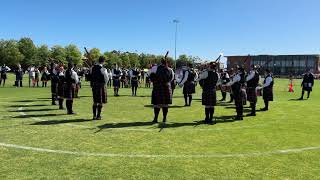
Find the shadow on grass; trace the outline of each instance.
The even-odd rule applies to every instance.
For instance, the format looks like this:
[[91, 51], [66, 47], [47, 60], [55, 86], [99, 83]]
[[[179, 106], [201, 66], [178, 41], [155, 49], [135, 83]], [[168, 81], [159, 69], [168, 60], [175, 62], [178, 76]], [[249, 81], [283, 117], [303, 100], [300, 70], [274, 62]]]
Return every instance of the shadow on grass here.
[[[171, 108], [184, 108], [187, 106], [183, 106], [173, 105], [174, 106], [169, 106], [169, 110]], [[149, 108], [154, 108], [154, 105], [144, 105], [144, 107]]]
[[49, 100], [41, 99], [37, 99], [35, 100], [24, 100], [14, 101], [12, 102], [25, 103], [30, 103], [43, 101], [44, 102], [48, 101]]
[[50, 109], [46, 108], [44, 109], [28, 109], [18, 110], [8, 111], [11, 112], [40, 112], [53, 111], [58, 109]]
[[62, 124], [71, 123], [75, 123], [86, 122], [91, 121], [93, 120], [79, 119], [75, 119], [71, 120], [54, 120], [46, 121], [36, 122], [29, 125], [53, 125]]
[[32, 115], [22, 115], [12, 117], [14, 118], [36, 118], [39, 117], [37, 118], [44, 117], [51, 117], [62, 116], [65, 114], [34, 114]]
[[305, 101], [307, 99], [302, 99], [302, 100], [299, 98], [295, 99], [290, 99], [287, 101]]

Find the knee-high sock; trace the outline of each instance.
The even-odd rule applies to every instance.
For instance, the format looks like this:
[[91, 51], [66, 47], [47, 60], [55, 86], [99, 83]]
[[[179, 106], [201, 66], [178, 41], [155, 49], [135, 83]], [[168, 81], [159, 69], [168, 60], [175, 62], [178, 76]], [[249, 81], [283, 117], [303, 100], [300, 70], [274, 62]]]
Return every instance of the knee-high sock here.
[[134, 87], [132, 85], [132, 95], [134, 95]]
[[100, 117], [101, 116], [102, 106], [103, 105], [98, 105], [97, 108], [97, 117]]
[[154, 121], [157, 121], [158, 120], [158, 116], [160, 111], [160, 108], [154, 108]]
[[192, 99], [192, 95], [189, 95], [189, 104], [191, 107]]
[[256, 103], [250, 103], [251, 111], [252, 114], [255, 114], [256, 112]]
[[239, 113], [240, 117], [243, 117], [243, 105], [240, 105], [239, 108]]
[[52, 98], [51, 96], [52, 101], [52, 105], [55, 105], [56, 104], [55, 99], [56, 101], [55, 96], [55, 94], [52, 94]]
[[97, 106], [95, 105], [92, 106], [93, 117], [96, 118], [97, 116]]
[[305, 91], [303, 90], [302, 92], [301, 99], [305, 98], [304, 97], [304, 95]]
[[308, 91], [307, 95], [309, 96], [307, 96], [309, 99], [311, 91]]
[[7, 80], [3, 79], [3, 88], [5, 85], [6, 81]]
[[226, 98], [226, 92], [222, 92], [222, 100], [225, 100]]
[[163, 122], [166, 122], [167, 118], [168, 111], [168, 107], [164, 107], [162, 108], [163, 114]]
[[205, 116], [206, 116], [205, 120], [208, 121], [209, 121], [210, 117], [210, 108], [205, 108]]
[[187, 94], [184, 94], [185, 105], [188, 105], [188, 101], [187, 98], [188, 98]]
[[264, 99], [265, 109], [269, 110], [268, 109], [269, 105], [269, 101], [265, 100]]
[[138, 87], [135, 87], [135, 93], [134, 93], [136, 96], [137, 92]]
[[212, 121], [213, 120], [214, 108], [215, 107], [211, 107], [209, 112], [210, 114], [209, 120]]

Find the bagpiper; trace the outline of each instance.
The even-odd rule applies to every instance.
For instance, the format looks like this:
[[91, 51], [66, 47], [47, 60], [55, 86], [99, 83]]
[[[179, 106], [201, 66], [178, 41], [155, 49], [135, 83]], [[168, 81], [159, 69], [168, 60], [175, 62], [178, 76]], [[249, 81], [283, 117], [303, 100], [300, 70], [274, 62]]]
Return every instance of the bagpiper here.
[[301, 84], [302, 90], [302, 94], [300, 99], [298, 100], [303, 100], [304, 98], [305, 91], [307, 91], [307, 98], [309, 99], [311, 91], [312, 92], [314, 84], [314, 75], [312, 74], [312, 70], [311, 70], [305, 74], [304, 73], [304, 77], [303, 80]]
[[243, 120], [243, 105], [245, 104], [246, 100], [246, 91], [244, 90], [245, 80], [245, 72], [243, 67], [238, 67], [238, 71], [232, 81], [230, 81], [228, 85], [231, 86], [234, 97], [236, 109], [237, 114], [235, 118], [233, 119], [238, 120]]
[[73, 69], [73, 65], [70, 61], [68, 64], [68, 68], [65, 73], [65, 79], [64, 93], [64, 97], [66, 100], [66, 102], [67, 114], [71, 115], [76, 113], [73, 112], [73, 101], [75, 93], [75, 87], [78, 82], [79, 79], [77, 74]]
[[172, 94], [171, 83], [174, 79], [174, 73], [172, 69], [168, 67], [167, 61], [165, 58], [161, 60], [161, 65], [157, 66], [153, 66], [149, 72], [148, 73], [153, 83], [152, 99], [151, 102], [154, 106], [154, 118], [153, 123], [158, 123], [158, 116], [160, 112], [161, 107], [162, 108], [163, 116], [163, 123], [166, 123], [168, 111], [168, 105], [173, 103], [172, 102]]
[[[230, 81], [228, 82], [232, 81], [235, 75], [234, 70], [235, 69], [231, 68], [228, 73], [229, 75]], [[234, 99], [234, 97], [231, 89], [230, 96], [230, 101], [227, 103], [233, 103]]]
[[2, 64], [4, 65], [0, 67], [0, 86], [2, 84], [4, 88], [6, 82], [7, 76], [7, 72], [12, 70], [7, 66], [4, 64]]
[[217, 83], [219, 80], [219, 75], [216, 71], [216, 64], [212, 61], [209, 65], [208, 69], [203, 71], [200, 75], [198, 81], [203, 90], [202, 95], [202, 105], [205, 106], [205, 123], [210, 124], [216, 123], [216, 121], [213, 122], [213, 117], [215, 109], [213, 108], [217, 105], [216, 90]]
[[52, 64], [52, 69], [50, 71], [51, 87], [51, 95], [52, 105], [56, 105], [57, 95], [57, 89], [59, 80], [58, 73], [58, 69], [57, 69], [58, 67], [55, 63], [53, 66]]
[[113, 88], [114, 86], [114, 96], [119, 96], [120, 80], [121, 75], [122, 77], [122, 73], [121, 71], [117, 65], [118, 64], [115, 64], [113, 69], [112, 70]]
[[266, 74], [267, 74], [264, 81], [263, 88], [263, 96], [265, 107], [262, 109], [260, 110], [264, 111], [268, 111], [269, 109], [269, 102], [272, 101], [273, 101], [273, 90], [274, 82], [272, 74], [270, 70], [268, 69], [266, 69]]
[[109, 80], [108, 74], [107, 70], [103, 67], [104, 61], [105, 63], [105, 58], [104, 56], [100, 56], [97, 64], [94, 65], [91, 70], [91, 74], [92, 78], [91, 79], [91, 83], [93, 98], [93, 104], [92, 108], [93, 114], [93, 120], [102, 120], [101, 113], [104, 103], [105, 105], [107, 102], [107, 90], [106, 86]]
[[[222, 85], [228, 85], [226, 84], [230, 82], [230, 79], [229, 74], [224, 70], [222, 69], [221, 68], [220, 73], [221, 80], [220, 80]], [[221, 102], [226, 101], [226, 98], [227, 92], [221, 88], [222, 99], [220, 100]]]
[[253, 66], [252, 64], [251, 69], [247, 77], [246, 78], [247, 87], [246, 91], [247, 95], [247, 99], [250, 103], [251, 111], [251, 113], [247, 115], [249, 116], [256, 116], [256, 111], [257, 97], [256, 88], [258, 87], [259, 83], [260, 77], [259, 73], [254, 65]]
[[[182, 77], [180, 82], [179, 85], [181, 88], [183, 85], [183, 91], [185, 103], [185, 106], [191, 106], [192, 100], [192, 94], [196, 93], [195, 92], [195, 82], [198, 78], [198, 74], [194, 71], [193, 66], [191, 63], [187, 65], [189, 66], [188, 67], [184, 67], [182, 73]], [[188, 99], [189, 97], [189, 101]]]
[[139, 72], [136, 68], [132, 68], [134, 69], [131, 69], [129, 73], [131, 80], [132, 96], [137, 96], [137, 91], [139, 84]]
[[64, 92], [65, 80], [65, 76], [64, 71], [65, 73], [64, 66], [61, 64], [58, 70], [58, 76], [57, 93], [57, 97], [59, 104], [59, 109], [62, 110], [64, 109], [63, 105], [64, 97]]

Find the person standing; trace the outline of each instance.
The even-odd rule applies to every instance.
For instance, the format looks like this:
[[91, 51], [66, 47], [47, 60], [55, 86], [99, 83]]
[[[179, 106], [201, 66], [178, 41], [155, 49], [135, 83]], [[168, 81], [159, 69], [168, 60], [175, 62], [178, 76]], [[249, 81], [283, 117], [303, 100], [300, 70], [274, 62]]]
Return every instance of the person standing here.
[[57, 92], [57, 97], [59, 105], [59, 109], [62, 110], [64, 109], [63, 105], [64, 97], [64, 91], [65, 81], [64, 66], [62, 65], [61, 64], [58, 70], [58, 75]]
[[219, 75], [216, 71], [216, 64], [212, 62], [209, 65], [208, 69], [203, 71], [200, 75], [198, 80], [196, 81], [200, 81], [199, 85], [201, 85], [203, 90], [202, 95], [202, 105], [205, 106], [205, 123], [210, 124], [216, 123], [217, 122], [213, 122], [213, 117], [215, 109], [214, 109], [217, 103], [216, 96], [216, 89], [217, 83], [219, 80]]
[[120, 78], [122, 75], [121, 71], [117, 65], [115, 64], [113, 69], [112, 72], [113, 85], [114, 89], [114, 96], [119, 96], [120, 80]]
[[255, 66], [253, 65], [252, 64], [251, 69], [247, 77], [246, 76], [247, 87], [246, 91], [247, 95], [247, 99], [250, 103], [251, 111], [251, 113], [247, 115], [249, 116], [256, 116], [256, 110], [257, 98], [256, 89], [258, 86], [260, 78], [260, 76]]
[[91, 70], [92, 80], [91, 78], [91, 83], [93, 98], [93, 104], [92, 108], [93, 114], [93, 120], [102, 120], [101, 113], [104, 103], [105, 105], [107, 102], [107, 95], [106, 86], [109, 80], [108, 73], [107, 71], [103, 66], [106, 57], [102, 56], [100, 57], [99, 58], [98, 63], [93, 66]]
[[[230, 78], [228, 73], [222, 69], [221, 70], [220, 72], [221, 76], [220, 74], [221, 80], [221, 84], [224, 85], [225, 85], [230, 82]], [[221, 88], [222, 99], [220, 100], [221, 102], [226, 101], [227, 92]]]
[[6, 82], [7, 76], [7, 72], [12, 70], [9, 68], [9, 67], [4, 64], [4, 65], [0, 67], [0, 86], [2, 84], [4, 88]]
[[154, 106], [154, 118], [153, 123], [158, 123], [158, 116], [160, 112], [160, 111], [162, 107], [163, 117], [163, 123], [166, 123], [168, 111], [168, 105], [173, 103], [172, 102], [172, 94], [171, 83], [174, 79], [174, 73], [172, 69], [168, 67], [167, 61], [164, 57], [161, 61], [161, 65], [157, 66], [153, 66], [151, 70], [148, 73], [153, 83], [152, 97], [151, 102]]
[[15, 72], [16, 76], [16, 79], [15, 84], [17, 88], [20, 87], [22, 87], [22, 83], [23, 77], [24, 72], [23, 71], [20, 64], [18, 64], [18, 68]]
[[42, 83], [42, 87], [47, 87], [47, 83], [50, 79], [50, 73], [47, 68], [48, 67], [44, 67], [44, 70], [43, 70], [41, 79]]
[[136, 68], [132, 68], [134, 69], [131, 69], [129, 73], [130, 75], [131, 80], [132, 96], [136, 96], [137, 91], [139, 84], [139, 80], [138, 75], [139, 77], [139, 72]]
[[[55, 64], [50, 71], [51, 73], [50, 72], [51, 86], [51, 95], [52, 105], [56, 105], [57, 95], [57, 89], [59, 81], [58, 66]], [[45, 86], [46, 88], [46, 85]]]
[[34, 88], [35, 86], [39, 87], [39, 82], [40, 72], [38, 68], [35, 68], [34, 73], [35, 71], [35, 79], [33, 84]]
[[[196, 93], [195, 92], [195, 82], [197, 78], [198, 80], [198, 74], [194, 71], [193, 67], [194, 66], [190, 63], [187, 68], [185, 68], [182, 72], [182, 79], [179, 84], [180, 87], [184, 86], [183, 87], [183, 91], [185, 102], [185, 106], [191, 106], [192, 100], [192, 94]], [[188, 100], [189, 97], [189, 102]]]
[[238, 70], [238, 71], [232, 81], [229, 82], [228, 85], [231, 86], [234, 97], [236, 109], [237, 114], [235, 118], [235, 120], [243, 120], [243, 105], [245, 104], [246, 98], [246, 92], [243, 88], [245, 84], [245, 72], [243, 67], [239, 67]]
[[[235, 75], [234, 70], [232, 67], [231, 69], [230, 69], [228, 74], [229, 74], [230, 81], [228, 82], [232, 81]], [[231, 89], [230, 96], [230, 101], [227, 103], [233, 103], [234, 99], [232, 90]]]
[[303, 100], [304, 98], [305, 91], [307, 91], [307, 97], [309, 100], [310, 96], [311, 91], [312, 92], [314, 84], [314, 75], [312, 74], [312, 70], [311, 70], [305, 74], [301, 85], [302, 89], [302, 94], [300, 99], [298, 100]]
[[272, 101], [273, 101], [273, 88], [274, 82], [272, 74], [270, 70], [268, 69], [266, 69], [266, 74], [267, 74], [264, 81], [263, 88], [263, 96], [265, 107], [262, 109], [260, 110], [264, 111], [268, 111], [269, 109], [269, 102]]
[[70, 61], [68, 64], [68, 68], [65, 73], [65, 77], [64, 96], [65, 100], [66, 98], [66, 102], [67, 114], [71, 115], [74, 114], [75, 114], [73, 110], [73, 101], [75, 94], [75, 87], [79, 80], [77, 73], [73, 70], [73, 65]]

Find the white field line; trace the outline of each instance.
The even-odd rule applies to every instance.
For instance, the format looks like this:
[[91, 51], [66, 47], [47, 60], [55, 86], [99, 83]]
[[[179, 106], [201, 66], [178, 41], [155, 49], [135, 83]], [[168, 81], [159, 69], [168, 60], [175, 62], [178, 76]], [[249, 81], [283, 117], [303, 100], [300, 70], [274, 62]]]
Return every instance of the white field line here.
[[297, 148], [281, 150], [277, 150], [266, 152], [245, 153], [227, 154], [129, 154], [101, 153], [79, 152], [75, 151], [57, 150], [56, 150], [41, 148], [25, 146], [4, 143], [0, 143], [1, 147], [17, 149], [24, 150], [39, 152], [44, 153], [49, 153], [67, 155], [84, 156], [89, 157], [87, 156], [102, 157], [107, 157], [130, 158], [230, 158], [253, 157], [266, 156], [275, 155], [292, 154], [301, 153], [307, 151], [319, 150], [320, 146], [318, 147], [313, 147]]

